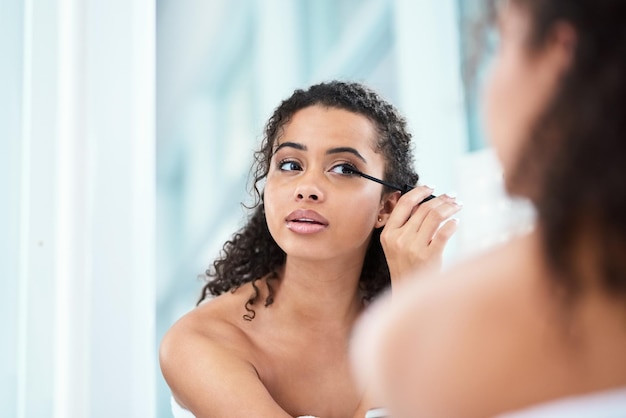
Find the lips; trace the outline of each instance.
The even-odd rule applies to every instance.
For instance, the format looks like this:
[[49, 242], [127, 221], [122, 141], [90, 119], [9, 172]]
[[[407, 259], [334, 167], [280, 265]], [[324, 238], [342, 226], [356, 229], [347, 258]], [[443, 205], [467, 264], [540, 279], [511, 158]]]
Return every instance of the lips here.
[[288, 215], [286, 219], [287, 227], [291, 230], [297, 233], [308, 234], [318, 232], [326, 228], [329, 224], [327, 220], [317, 212], [310, 210], [296, 210]]
[[324, 225], [328, 225], [328, 221], [322, 216], [316, 212], [312, 210], [297, 210], [289, 214], [287, 218], [286, 217], [287, 222], [297, 222], [314, 223]]

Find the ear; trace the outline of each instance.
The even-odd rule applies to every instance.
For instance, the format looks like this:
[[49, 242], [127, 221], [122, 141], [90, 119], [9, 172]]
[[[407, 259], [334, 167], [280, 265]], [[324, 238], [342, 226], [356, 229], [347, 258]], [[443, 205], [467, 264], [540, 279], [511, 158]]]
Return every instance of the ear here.
[[577, 34], [573, 25], [565, 21], [558, 21], [552, 27], [545, 46], [545, 51], [550, 58], [549, 60], [556, 70], [561, 74], [569, 69], [572, 64], [577, 45]]
[[398, 191], [393, 192], [384, 194], [381, 200], [381, 206], [379, 210], [375, 226], [377, 228], [383, 227], [386, 223], [389, 217], [396, 205], [401, 195], [402, 194]]

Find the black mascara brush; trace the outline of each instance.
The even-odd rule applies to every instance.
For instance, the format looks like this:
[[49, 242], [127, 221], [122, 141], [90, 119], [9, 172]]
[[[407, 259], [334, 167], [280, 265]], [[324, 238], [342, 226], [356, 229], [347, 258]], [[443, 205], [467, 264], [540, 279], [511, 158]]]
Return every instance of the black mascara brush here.
[[[383, 180], [376, 178], [361, 172], [353, 168], [349, 168], [353, 173], [367, 179], [396, 190], [400, 191], [402, 195], [413, 189], [414, 187], [407, 184], [401, 186], [387, 182]], [[429, 201], [437, 196], [431, 195], [423, 200], [420, 204]]]

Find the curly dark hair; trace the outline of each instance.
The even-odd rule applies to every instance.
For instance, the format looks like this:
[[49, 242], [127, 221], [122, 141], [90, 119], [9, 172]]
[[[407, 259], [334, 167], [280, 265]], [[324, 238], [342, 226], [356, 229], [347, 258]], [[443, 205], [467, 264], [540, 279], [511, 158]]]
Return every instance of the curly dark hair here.
[[538, 219], [548, 261], [557, 273], [557, 282], [573, 295], [578, 294], [584, 284], [580, 265], [580, 246], [591, 247], [586, 254], [591, 256], [594, 272], [605, 291], [620, 297], [626, 296], [626, 23], [626, 0], [512, 0], [514, 6], [527, 13], [530, 19], [530, 32], [526, 43], [530, 52], [540, 50], [548, 39], [556, 22], [565, 22], [572, 26], [576, 34], [576, 42], [571, 66], [561, 80], [547, 108], [535, 124], [516, 167], [512, 173], [508, 186], [511, 193], [529, 197], [537, 210]]
[[[257, 300], [259, 291], [254, 282], [262, 277], [269, 277], [266, 282], [269, 292], [265, 305], [271, 304], [273, 295], [270, 279], [275, 278], [277, 270], [284, 264], [286, 255], [273, 239], [267, 227], [264, 210], [263, 193], [259, 185], [267, 177], [275, 143], [288, 123], [297, 111], [315, 105], [346, 110], [365, 116], [375, 125], [378, 135], [377, 152], [381, 152], [385, 159], [384, 180], [397, 184], [416, 184], [419, 178], [415, 171], [411, 135], [407, 130], [406, 121], [393, 106], [370, 88], [355, 82], [332, 81], [314, 85], [306, 90], [298, 89], [278, 106], [266, 125], [260, 149], [255, 152], [255, 163], [252, 168], [253, 190], [256, 197], [248, 223], [224, 244], [220, 256], [204, 274], [210, 279], [203, 288], [198, 304], [210, 294], [216, 296], [229, 291], [233, 291], [245, 283], [252, 282], [255, 290], [245, 306], [249, 313], [244, 318], [250, 320], [255, 316], [251, 307]], [[380, 242], [380, 229], [375, 229], [366, 254], [360, 278], [360, 289], [365, 300], [371, 300], [390, 284], [389, 270]]]

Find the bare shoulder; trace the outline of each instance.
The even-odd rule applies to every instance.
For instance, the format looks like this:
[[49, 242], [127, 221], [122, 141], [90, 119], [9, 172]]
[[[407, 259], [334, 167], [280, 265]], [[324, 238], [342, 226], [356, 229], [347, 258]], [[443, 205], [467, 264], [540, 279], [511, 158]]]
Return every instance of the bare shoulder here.
[[454, 313], [465, 316], [472, 313], [481, 316], [484, 309], [492, 309], [503, 304], [510, 307], [510, 302], [507, 298], [514, 295], [521, 296], [519, 292], [529, 289], [528, 284], [530, 279], [539, 275], [538, 258], [533, 254], [536, 250], [532, 238], [524, 236], [492, 249], [482, 254], [463, 261], [437, 276], [431, 277], [416, 277], [394, 300], [394, 304], [402, 305], [407, 303], [427, 314], [439, 314]]
[[[251, 409], [256, 407], [265, 408], [280, 417], [281, 411], [271, 398], [259, 378], [254, 365], [254, 347], [251, 339], [243, 327], [242, 313], [246, 298], [245, 292], [241, 289], [235, 293], [226, 293], [200, 305], [180, 318], [167, 332], [161, 342], [159, 353], [160, 366], [164, 377], [177, 401], [198, 416], [227, 416], [235, 406], [245, 411], [246, 403]], [[240, 399], [242, 393], [246, 393], [244, 402]]]
[[[433, 409], [422, 412], [426, 415], [472, 416], [467, 411], [476, 411], [477, 416], [486, 416], [486, 410], [478, 410], [474, 400], [484, 398], [484, 391], [494, 391], [511, 386], [507, 380], [516, 373], [510, 359], [521, 352], [529, 335], [525, 331], [535, 319], [531, 304], [535, 303], [537, 290], [530, 284], [538, 273], [533, 253], [533, 245], [524, 237], [460, 263], [437, 277], [420, 277], [400, 289], [380, 307], [377, 315], [373, 315], [379, 347], [388, 360], [380, 369], [397, 376], [403, 375], [413, 383], [412, 388], [418, 398], [415, 402]], [[460, 409], [449, 410], [454, 406]]]
[[466, 328], [462, 326], [478, 320], [499, 303], [504, 302], [506, 293], [512, 293], [516, 281], [514, 276], [523, 275], [517, 247], [519, 243], [511, 243], [466, 260], [439, 274], [417, 275], [405, 281], [393, 289], [393, 293], [376, 302], [365, 316], [365, 329], [369, 322], [375, 322], [375, 332], [381, 332], [386, 340], [411, 338], [414, 334], [424, 335], [430, 332], [437, 333], [438, 338], [443, 338], [446, 329], [449, 325], [453, 331], [446, 338], [460, 338]]
[[234, 293], [229, 292], [202, 303], [177, 320], [166, 334], [160, 347], [167, 353], [167, 349], [181, 349], [186, 348], [188, 341], [203, 342], [226, 346], [233, 345], [241, 347], [246, 345], [246, 335], [243, 331], [240, 322], [244, 309], [245, 301], [241, 296], [242, 291]]
[[[243, 332], [229, 316], [230, 307], [233, 303], [231, 294], [224, 294], [212, 300], [205, 302], [191, 310], [174, 323], [161, 340], [159, 355], [160, 363], [163, 374], [174, 394], [178, 398], [185, 398], [182, 394], [187, 392], [189, 382], [195, 381], [191, 377], [197, 368], [224, 361], [245, 363], [247, 340]], [[237, 347], [237, 353], [233, 352], [232, 347]]]
[[[521, 316], [529, 314], [528, 304], [537, 300], [537, 287], [533, 285], [541, 274], [537, 258], [533, 255], [534, 249], [528, 237], [522, 237], [462, 262], [436, 277], [417, 278], [395, 297], [391, 308], [405, 318], [407, 327], [416, 327], [423, 333], [434, 333], [438, 338], [449, 339], [449, 343], [469, 345], [473, 343], [482, 345], [484, 334], [491, 334], [504, 324], [508, 327], [516, 321], [524, 320]], [[410, 313], [405, 315], [400, 312]]]

